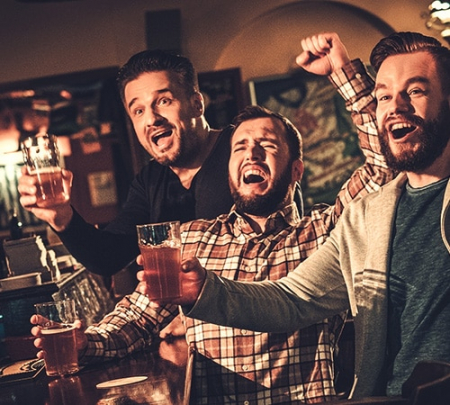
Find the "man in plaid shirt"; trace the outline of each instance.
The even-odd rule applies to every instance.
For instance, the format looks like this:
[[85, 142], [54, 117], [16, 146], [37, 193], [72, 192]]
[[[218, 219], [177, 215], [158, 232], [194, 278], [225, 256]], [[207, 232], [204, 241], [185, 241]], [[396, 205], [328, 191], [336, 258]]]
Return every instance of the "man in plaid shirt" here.
[[[374, 101], [370, 94], [373, 84], [359, 61], [347, 63], [345, 49], [336, 36], [328, 57], [317, 54], [311, 47], [309, 54], [315, 61], [325, 61], [340, 53], [329, 70], [336, 69], [331, 78], [358, 115], [360, 145], [367, 158], [364, 166], [355, 171], [338, 195], [334, 207], [321, 205], [313, 208], [309, 215], [301, 218], [293, 201], [293, 187], [301, 179], [303, 168], [300, 134], [288, 120], [281, 116], [256, 107], [248, 107], [236, 119], [231, 143], [232, 149], [229, 166], [229, 177], [235, 203], [230, 212], [212, 220], [196, 220], [182, 225], [183, 258], [196, 257], [204, 268], [224, 277], [244, 281], [276, 280], [286, 275], [323, 244], [346, 205], [354, 199], [377, 189], [392, 178], [381, 154], [372, 115]], [[224, 327], [185, 317], [186, 336], [194, 361], [191, 402], [197, 404], [234, 404], [238, 403], [271, 404], [298, 400], [307, 403], [316, 403], [333, 399], [335, 395], [334, 384], [333, 355], [336, 334], [342, 326], [343, 317], [336, 317], [293, 333], [262, 333]], [[80, 361], [85, 363], [117, 357], [142, 349], [156, 340], [159, 332], [180, 312], [177, 306], [151, 304], [144, 294], [137, 291], [123, 299], [112, 313], [108, 315], [98, 324], [87, 329], [84, 335], [85, 342], [80, 353]]]

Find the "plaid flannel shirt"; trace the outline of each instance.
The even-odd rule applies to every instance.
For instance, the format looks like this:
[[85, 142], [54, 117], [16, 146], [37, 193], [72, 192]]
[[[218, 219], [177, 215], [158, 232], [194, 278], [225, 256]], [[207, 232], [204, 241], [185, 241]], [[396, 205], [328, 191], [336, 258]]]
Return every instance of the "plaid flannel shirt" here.
[[[360, 61], [353, 61], [342, 70], [329, 77], [344, 98], [357, 126], [361, 147], [366, 157], [365, 165], [356, 170], [340, 191], [334, 206], [315, 206], [307, 216], [300, 218], [295, 203], [273, 214], [268, 219], [264, 232], [260, 234], [254, 232], [246, 221], [233, 210], [213, 220], [196, 220], [182, 225], [183, 257], [196, 256], [205, 268], [227, 278], [249, 282], [268, 279], [275, 280], [284, 276], [319, 248], [323, 244], [344, 208], [351, 200], [375, 190], [392, 178], [393, 174], [387, 168], [380, 150], [374, 116], [374, 100], [371, 94], [373, 83]], [[342, 325], [342, 315], [291, 333], [262, 333], [219, 326], [188, 318], [184, 319], [187, 331], [186, 338], [191, 351], [195, 354], [191, 399], [195, 404], [272, 404], [299, 400], [308, 403], [316, 403], [333, 399], [335, 395], [334, 387], [333, 354], [336, 333]], [[86, 332], [89, 343], [80, 361], [87, 362], [123, 356], [152, 344], [158, 334], [178, 313], [177, 306], [153, 306], [145, 296], [136, 292], [126, 297], [98, 324], [90, 327]]]

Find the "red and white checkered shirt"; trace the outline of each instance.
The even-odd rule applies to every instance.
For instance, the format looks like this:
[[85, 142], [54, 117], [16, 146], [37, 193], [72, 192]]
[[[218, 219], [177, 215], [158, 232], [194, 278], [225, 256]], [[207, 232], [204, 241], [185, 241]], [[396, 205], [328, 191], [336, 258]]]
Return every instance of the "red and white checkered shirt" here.
[[[204, 268], [226, 278], [243, 281], [277, 280], [296, 268], [298, 264], [312, 254], [323, 244], [344, 208], [351, 200], [375, 190], [394, 176], [387, 168], [380, 152], [373, 114], [374, 104], [370, 92], [374, 84], [364, 72], [362, 64], [357, 60], [331, 78], [355, 115], [354, 119], [359, 131], [360, 145], [366, 156], [366, 164], [356, 171], [340, 191], [334, 206], [315, 206], [307, 216], [300, 218], [295, 203], [269, 216], [263, 233], [255, 233], [245, 219], [233, 210], [213, 220], [196, 220], [182, 225], [183, 257], [197, 257]], [[293, 333], [262, 333], [219, 326], [188, 318], [184, 319], [187, 330], [186, 339], [195, 357], [192, 386], [191, 402], [197, 404], [273, 404], [299, 400], [309, 404], [332, 400], [335, 394], [334, 388], [333, 353], [336, 333], [342, 324], [342, 317], [338, 316]], [[150, 306], [149, 300], [137, 292], [124, 298], [104, 320], [86, 331], [89, 341], [88, 346], [81, 360], [85, 362], [122, 356], [151, 344], [159, 332], [179, 313], [176, 306]]]

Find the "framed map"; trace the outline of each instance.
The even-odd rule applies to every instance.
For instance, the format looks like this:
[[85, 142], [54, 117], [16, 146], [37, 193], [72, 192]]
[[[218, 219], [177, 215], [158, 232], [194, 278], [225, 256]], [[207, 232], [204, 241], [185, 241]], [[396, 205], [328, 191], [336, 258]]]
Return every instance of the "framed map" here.
[[263, 106], [280, 113], [289, 118], [302, 134], [305, 170], [302, 182], [303, 195], [306, 210], [316, 203], [324, 203], [333, 204], [339, 190], [355, 169], [364, 162], [364, 156], [359, 148], [357, 132], [351, 120], [350, 113], [346, 110], [344, 101], [326, 77], [313, 75], [303, 71], [299, 71], [291, 74], [254, 79], [249, 81], [249, 88], [251, 103]]

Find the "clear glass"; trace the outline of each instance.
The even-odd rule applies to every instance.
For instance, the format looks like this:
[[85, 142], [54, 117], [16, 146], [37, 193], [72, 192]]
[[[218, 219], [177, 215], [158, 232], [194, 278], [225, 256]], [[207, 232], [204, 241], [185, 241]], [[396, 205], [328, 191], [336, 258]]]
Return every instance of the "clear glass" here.
[[181, 250], [180, 224], [178, 221], [153, 224], [137, 225], [138, 243], [143, 258], [144, 266], [144, 277], [148, 287], [147, 294], [151, 300], [162, 301], [171, 299], [181, 297], [180, 272]]
[[41, 327], [46, 372], [48, 376], [64, 376], [73, 374], [79, 371], [78, 358], [78, 354], [76, 344], [76, 333], [74, 323], [77, 318], [74, 301], [71, 298], [58, 301], [41, 303], [35, 304], [36, 312], [38, 316], [38, 322]]
[[55, 136], [44, 133], [40, 133], [36, 135], [25, 139], [21, 142], [21, 146], [24, 162], [27, 168], [28, 174], [36, 177], [37, 194], [36, 192], [37, 201], [36, 204], [40, 207], [48, 207], [62, 204], [68, 200], [68, 196], [64, 188], [62, 176], [62, 171], [59, 162], [59, 153]]

